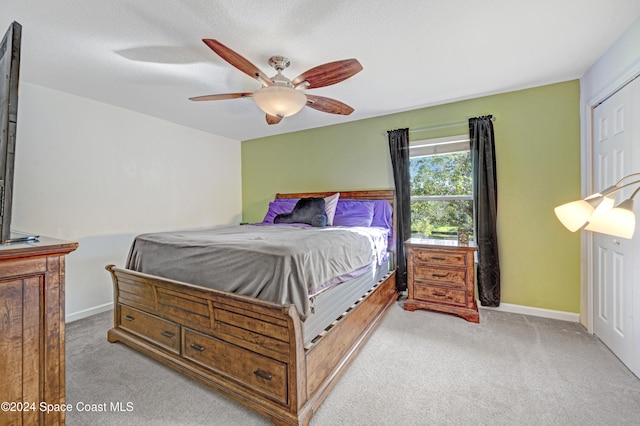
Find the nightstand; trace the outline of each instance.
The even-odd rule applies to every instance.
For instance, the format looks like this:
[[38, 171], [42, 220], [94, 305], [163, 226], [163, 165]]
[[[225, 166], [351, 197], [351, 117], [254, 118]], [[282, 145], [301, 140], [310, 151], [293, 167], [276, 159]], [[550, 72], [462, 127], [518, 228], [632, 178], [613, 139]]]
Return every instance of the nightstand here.
[[424, 309], [448, 313], [457, 315], [471, 322], [479, 323], [479, 315], [475, 297], [475, 283], [474, 278], [475, 272], [474, 253], [478, 248], [471, 244], [467, 246], [459, 245], [457, 241], [412, 238], [404, 242], [407, 250], [408, 292], [408, 298], [404, 303], [404, 309], [411, 311], [418, 309]]

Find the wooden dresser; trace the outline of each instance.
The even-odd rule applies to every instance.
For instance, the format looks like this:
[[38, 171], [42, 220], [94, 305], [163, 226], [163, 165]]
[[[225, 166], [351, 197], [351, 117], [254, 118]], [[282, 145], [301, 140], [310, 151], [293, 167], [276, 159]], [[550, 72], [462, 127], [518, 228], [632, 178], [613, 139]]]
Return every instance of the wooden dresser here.
[[64, 292], [65, 255], [77, 248], [77, 244], [43, 237], [36, 242], [6, 244], [0, 245], [0, 401], [3, 405], [0, 415], [0, 424], [21, 425], [62, 425], [65, 421], [65, 411], [52, 411], [47, 413], [46, 404], [65, 404], [65, 396]]
[[458, 245], [457, 241], [411, 238], [405, 242], [407, 250], [408, 272], [408, 298], [404, 304], [404, 309], [411, 311], [418, 309], [425, 309], [458, 315], [470, 322], [479, 322], [479, 316], [475, 296], [475, 285], [474, 274], [475, 270], [474, 253], [477, 249], [474, 245], [465, 246]]

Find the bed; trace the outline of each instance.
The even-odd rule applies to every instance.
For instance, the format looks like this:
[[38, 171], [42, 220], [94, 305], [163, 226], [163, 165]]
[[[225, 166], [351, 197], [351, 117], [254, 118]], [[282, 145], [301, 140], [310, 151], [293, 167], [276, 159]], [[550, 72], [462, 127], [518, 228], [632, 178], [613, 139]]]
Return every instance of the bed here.
[[[386, 233], [378, 233], [374, 218], [369, 230], [361, 230], [360, 218], [350, 226], [350, 217], [336, 215], [336, 225], [323, 228], [265, 224], [239, 225], [240, 232], [254, 238], [251, 248], [264, 239], [267, 246], [258, 257], [247, 263], [247, 255], [234, 251], [247, 245], [244, 234], [236, 242], [236, 229], [223, 229], [222, 234], [231, 234], [222, 248], [228, 256], [213, 251], [205, 269], [192, 261], [203, 258], [200, 240], [205, 238], [203, 230], [174, 234], [149, 234], [134, 242], [125, 268], [108, 265], [114, 284], [114, 327], [107, 332], [109, 342], [120, 342], [226, 395], [271, 419], [276, 425], [307, 425], [316, 410], [397, 299], [393, 262], [394, 190], [340, 192], [339, 206], [347, 206], [351, 199], [353, 203], [389, 207], [382, 217], [389, 228]], [[295, 240], [297, 233], [325, 257], [320, 233], [335, 238], [344, 232], [351, 238], [366, 238], [374, 249], [370, 259], [361, 258], [343, 267], [352, 272], [328, 279], [336, 271], [326, 272], [333, 260], [319, 263], [312, 258], [312, 250], [303, 246], [305, 266], [275, 263], [269, 256], [275, 249], [267, 244], [273, 239]], [[297, 200], [312, 197], [330, 198], [335, 192], [277, 194], [263, 222], [269, 222], [271, 212]], [[157, 251], [142, 246], [158, 244], [175, 237], [181, 240], [174, 262], [158, 257]], [[292, 279], [304, 281], [304, 290], [296, 289], [288, 282]], [[263, 273], [248, 272], [250, 263], [261, 265]], [[294, 233], [272, 237], [273, 228]], [[339, 251], [343, 244], [334, 244], [330, 251]], [[384, 239], [384, 254], [377, 244]], [[273, 287], [282, 287], [278, 292], [272, 293]]]

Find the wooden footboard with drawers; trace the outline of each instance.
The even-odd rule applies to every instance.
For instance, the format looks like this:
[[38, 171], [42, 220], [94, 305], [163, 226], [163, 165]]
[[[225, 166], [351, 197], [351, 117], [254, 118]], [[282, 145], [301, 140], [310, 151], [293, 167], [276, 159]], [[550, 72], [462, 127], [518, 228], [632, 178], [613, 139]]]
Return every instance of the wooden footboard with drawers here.
[[338, 319], [308, 348], [304, 349], [299, 316], [295, 308], [191, 285], [118, 268], [111, 265], [106, 268], [112, 273], [115, 289], [114, 327], [108, 331], [109, 342], [121, 342], [271, 418], [277, 425], [306, 425], [326, 395], [364, 344], [396, 299], [395, 273], [391, 272]]
[[[307, 425], [313, 414], [376, 328], [397, 297], [394, 271], [390, 272], [321, 333], [308, 348], [304, 347], [300, 318], [294, 305], [282, 305], [145, 274], [109, 265], [107, 269], [111, 274], [114, 285], [114, 327], [107, 332], [109, 342], [120, 342], [226, 395], [269, 418], [277, 425]], [[388, 197], [393, 204], [393, 191], [375, 191], [376, 196]]]

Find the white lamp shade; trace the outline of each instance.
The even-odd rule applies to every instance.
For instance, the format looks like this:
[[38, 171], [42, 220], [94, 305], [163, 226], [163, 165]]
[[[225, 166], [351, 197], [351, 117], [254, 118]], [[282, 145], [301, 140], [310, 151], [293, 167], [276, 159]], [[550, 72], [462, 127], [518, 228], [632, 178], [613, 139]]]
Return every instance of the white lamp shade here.
[[558, 206], [554, 210], [556, 215], [560, 221], [566, 228], [572, 232], [574, 232], [581, 228], [587, 222], [594, 212], [594, 207], [588, 202], [584, 200], [578, 200]]
[[286, 86], [280, 86], [275, 84], [260, 89], [253, 93], [252, 97], [257, 106], [266, 113], [275, 116], [286, 117], [297, 113], [307, 104], [307, 98], [302, 92]]
[[592, 217], [585, 229], [591, 231], [629, 239], [633, 237], [635, 226], [635, 215], [633, 209], [633, 199], [628, 199], [609, 211], [603, 213]]
[[[614, 207], [616, 201], [612, 198], [604, 196], [603, 198], [602, 196], [602, 201], [598, 204], [593, 213], [593, 217], [604, 213], [610, 210]], [[589, 199], [586, 200], [589, 201]]]
[[615, 203], [614, 199], [596, 193], [582, 200], [572, 202], [559, 206], [554, 209], [556, 215], [563, 225], [573, 233], [585, 225], [593, 215], [599, 215], [613, 208]]

